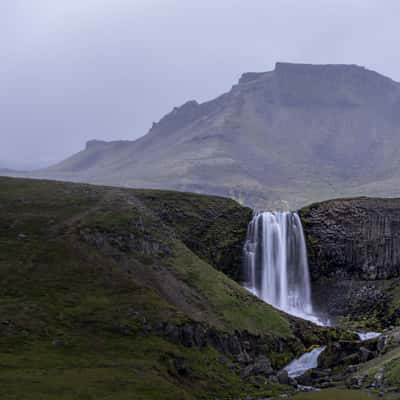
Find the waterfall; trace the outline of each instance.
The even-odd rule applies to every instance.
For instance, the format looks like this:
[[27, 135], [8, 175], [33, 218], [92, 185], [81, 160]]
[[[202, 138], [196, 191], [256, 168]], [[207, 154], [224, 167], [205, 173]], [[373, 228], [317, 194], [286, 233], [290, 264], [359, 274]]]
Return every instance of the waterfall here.
[[324, 346], [312, 350], [312, 351], [305, 353], [300, 357], [291, 361], [284, 369], [288, 372], [289, 377], [294, 378], [302, 375], [309, 370], [313, 369], [318, 367], [318, 359], [320, 354], [325, 350], [326, 346]]
[[311, 298], [311, 291], [306, 246], [301, 221], [297, 213], [293, 212], [262, 212], [255, 215], [248, 228], [247, 238], [244, 248], [245, 288], [266, 302], [290, 314], [318, 323], [323, 324], [313, 313]]

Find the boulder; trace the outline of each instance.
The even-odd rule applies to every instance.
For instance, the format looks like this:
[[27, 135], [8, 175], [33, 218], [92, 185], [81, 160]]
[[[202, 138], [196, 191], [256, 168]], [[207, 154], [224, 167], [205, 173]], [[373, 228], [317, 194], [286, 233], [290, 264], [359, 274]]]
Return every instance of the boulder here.
[[375, 357], [375, 353], [369, 350], [365, 347], [361, 347], [359, 351], [360, 358], [360, 362], [364, 363]]
[[382, 388], [383, 384], [384, 376], [384, 371], [381, 367], [376, 373], [374, 376], [373, 387], [378, 389]]
[[350, 387], [356, 389], [360, 389], [365, 382], [368, 377], [368, 375], [356, 375], [351, 377], [349, 382], [348, 385]]
[[254, 362], [248, 365], [244, 368], [242, 369], [241, 376], [244, 377], [252, 376], [256, 375], [271, 376], [274, 372], [274, 371], [269, 360], [264, 356], [258, 356]]
[[289, 379], [288, 372], [285, 370], [280, 370], [277, 375], [278, 382], [281, 384], [285, 385], [289, 385], [290, 381]]

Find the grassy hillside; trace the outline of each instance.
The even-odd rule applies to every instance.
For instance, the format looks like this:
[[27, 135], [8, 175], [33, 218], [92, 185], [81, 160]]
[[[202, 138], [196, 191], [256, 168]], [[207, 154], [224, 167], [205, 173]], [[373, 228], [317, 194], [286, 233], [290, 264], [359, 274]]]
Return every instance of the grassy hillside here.
[[304, 346], [318, 341], [319, 330], [290, 319], [249, 294], [218, 269], [232, 273], [251, 212], [232, 200], [191, 194], [144, 190], [128, 190], [46, 181], [0, 178], [0, 385], [1, 399], [161, 399], [228, 398], [276, 392], [280, 386], [261, 376], [244, 377], [239, 357], [245, 353], [253, 356], [266, 355], [277, 369], [296, 353], [304, 351]]

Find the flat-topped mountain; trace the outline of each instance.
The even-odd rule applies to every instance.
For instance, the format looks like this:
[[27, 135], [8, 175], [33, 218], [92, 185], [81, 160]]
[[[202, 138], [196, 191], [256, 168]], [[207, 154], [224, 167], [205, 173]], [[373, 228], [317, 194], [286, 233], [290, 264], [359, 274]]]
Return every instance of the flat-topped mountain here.
[[318, 65], [278, 63], [273, 71], [260, 73], [245, 73], [230, 91], [213, 100], [200, 104], [193, 100], [175, 109], [154, 125], [146, 135], [135, 141], [120, 141], [112, 142], [90, 141], [83, 151], [48, 169], [40, 171], [36, 176], [123, 186], [164, 188], [224, 195], [243, 200], [247, 204], [261, 208], [274, 207], [298, 207], [306, 203], [332, 197], [363, 194], [386, 196], [399, 195], [400, 157], [400, 84], [377, 73], [355, 65]]

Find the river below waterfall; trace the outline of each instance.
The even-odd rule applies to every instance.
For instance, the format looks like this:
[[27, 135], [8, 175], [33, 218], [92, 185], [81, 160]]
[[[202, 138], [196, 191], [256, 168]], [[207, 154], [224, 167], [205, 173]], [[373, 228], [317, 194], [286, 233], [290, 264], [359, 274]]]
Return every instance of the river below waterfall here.
[[379, 337], [381, 334], [380, 332], [368, 331], [357, 331], [353, 332], [356, 333], [361, 341], [365, 341]]
[[320, 347], [304, 354], [298, 358], [293, 360], [284, 368], [288, 373], [289, 377], [294, 378], [298, 377], [302, 375], [310, 369], [317, 368], [319, 355], [325, 350], [325, 347]]

